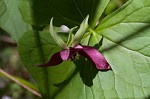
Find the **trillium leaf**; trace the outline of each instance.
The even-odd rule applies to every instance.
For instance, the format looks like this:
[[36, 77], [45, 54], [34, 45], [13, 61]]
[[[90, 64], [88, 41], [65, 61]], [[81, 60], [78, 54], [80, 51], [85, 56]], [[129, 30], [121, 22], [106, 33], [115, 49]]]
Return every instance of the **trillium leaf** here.
[[[111, 66], [114, 72], [115, 85], [115, 89], [117, 92], [119, 97], [124, 98], [145, 98], [149, 96], [150, 92], [149, 88], [150, 88], [149, 84], [150, 84], [149, 80], [150, 70], [149, 66], [150, 60], [150, 55], [149, 53], [150, 49], [149, 44], [150, 46], [150, 28], [149, 30], [150, 24], [150, 16], [148, 12], [147, 11], [149, 10], [150, 6], [150, 2], [147, 0], [131, 0], [125, 5], [121, 8], [104, 19], [98, 27], [97, 30], [97, 34], [103, 34], [104, 39], [102, 48], [104, 54]], [[126, 89], [127, 91], [123, 90]]]
[[[41, 67], [33, 66], [33, 64], [39, 64], [46, 63], [53, 54], [61, 50], [60, 48], [55, 42], [52, 38], [50, 34], [47, 32], [27, 31], [24, 35], [19, 41], [19, 50], [21, 57], [22, 61], [25, 66], [29, 71], [34, 79], [37, 83], [38, 85], [43, 98], [46, 99], [48, 99], [54, 97], [55, 94], [61, 90], [62, 86], [60, 87], [56, 87], [58, 86], [54, 85], [64, 81], [65, 79], [69, 79], [70, 75], [74, 75], [72, 73], [74, 72], [75, 68], [74, 64], [71, 62], [65, 62], [55, 67], [55, 66], [51, 68], [46, 68]], [[34, 57], [31, 57], [32, 56]]]
[[110, 1], [111, 0], [93, 0], [93, 6], [92, 11], [90, 15], [91, 15], [91, 19], [89, 23], [91, 24], [89, 24], [92, 29], [95, 28], [96, 25], [99, 20], [99, 19], [101, 16], [103, 12], [107, 6]]
[[77, 26], [79, 26], [82, 21], [84, 20], [87, 15], [90, 15], [90, 23], [94, 24], [92, 25], [94, 26], [103, 12], [109, 1], [110, 0], [60, 0], [43, 0], [41, 3], [41, 0], [20, 0], [20, 5], [19, 9], [22, 15], [24, 20], [29, 23], [33, 25], [37, 25], [39, 26], [44, 25], [49, 23], [49, 19], [53, 17], [55, 18], [55, 22], [54, 24], [55, 26], [59, 26], [63, 24], [69, 27], [70, 28]]
[[102, 20], [96, 30], [100, 30], [105, 29], [118, 24], [121, 23], [148, 23], [150, 22], [149, 19], [150, 18], [149, 13], [149, 11], [150, 7], [149, 9], [150, 3], [147, 1], [149, 0], [129, 0], [126, 4], [121, 7], [121, 8], [107, 16], [103, 21]]
[[1, 8], [0, 13], [0, 28], [1, 28], [12, 36], [13, 39], [17, 42], [24, 33], [24, 32], [28, 30], [32, 30], [31, 26], [23, 21], [22, 18], [22, 17], [18, 9], [19, 1], [17, 0], [11, 1], [13, 0], [0, 0], [0, 10]]

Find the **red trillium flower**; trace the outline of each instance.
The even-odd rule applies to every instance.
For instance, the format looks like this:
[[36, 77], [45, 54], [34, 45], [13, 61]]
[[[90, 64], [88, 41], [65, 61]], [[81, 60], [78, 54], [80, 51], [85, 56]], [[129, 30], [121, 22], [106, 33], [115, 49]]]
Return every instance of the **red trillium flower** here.
[[94, 66], [96, 66], [97, 69], [102, 70], [106, 70], [110, 69], [110, 67], [108, 63], [101, 53], [93, 47], [87, 46], [83, 46], [79, 45], [79, 44], [82, 39], [88, 28], [88, 17], [90, 16], [87, 16], [83, 21], [80, 26], [80, 27], [76, 33], [75, 36], [72, 32], [73, 30], [77, 28], [77, 27], [72, 28], [69, 33], [69, 37], [67, 43], [66, 43], [57, 35], [58, 34], [54, 31], [52, 23], [53, 19], [53, 18], [51, 19], [50, 24], [50, 33], [53, 38], [60, 47], [64, 49], [59, 52], [58, 52], [53, 55], [52, 56], [48, 63], [39, 65], [37, 65], [41, 67], [54, 66], [60, 64], [64, 61], [68, 60], [69, 59], [74, 60], [79, 58], [79, 55], [83, 56], [89, 60]]
[[96, 66], [97, 69], [102, 70], [106, 70], [110, 69], [110, 67], [108, 63], [101, 53], [93, 47], [87, 46], [83, 46], [77, 45], [77, 46], [73, 48], [74, 47], [69, 47], [71, 48], [62, 50], [61, 51], [56, 53], [53, 55], [48, 63], [39, 65], [37, 66], [45, 67], [50, 66], [54, 66], [59, 64], [66, 60], [71, 59], [74, 57], [78, 57], [78, 55], [81, 55], [88, 59], [92, 64]]

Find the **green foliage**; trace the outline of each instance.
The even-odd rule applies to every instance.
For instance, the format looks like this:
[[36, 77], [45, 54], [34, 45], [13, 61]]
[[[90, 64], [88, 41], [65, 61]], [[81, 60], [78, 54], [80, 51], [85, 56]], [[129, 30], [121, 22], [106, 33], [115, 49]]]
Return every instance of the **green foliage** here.
[[68, 48], [64, 41], [59, 37], [53, 28], [53, 17], [50, 22], [50, 25], [49, 30], [50, 34], [53, 38], [55, 41], [61, 48], [66, 49]]
[[[49, 67], [37, 67], [32, 65], [37, 64], [46, 63], [50, 58], [54, 54], [62, 49], [58, 46], [49, 33], [43, 30], [39, 31], [34, 28], [36, 30], [26, 31], [19, 41], [18, 45], [20, 54], [22, 61], [25, 66], [30, 72], [32, 76], [37, 83], [39, 87], [41, 93], [44, 99], [48, 99], [52, 98], [59, 99], [82, 99], [117, 98], [145, 98], [149, 97], [150, 93], [150, 52], [150, 11], [150, 4], [149, 0], [128, 0], [128, 2], [114, 12], [105, 17], [97, 26], [96, 24], [101, 16], [109, 2], [109, 0], [62, 0], [61, 2], [58, 0], [43, 0], [42, 2], [39, 0], [21, 0], [19, 7], [21, 13], [24, 20], [28, 23], [32, 25], [41, 27], [47, 25], [52, 17], [54, 17], [54, 26], [67, 25], [68, 27], [72, 27], [79, 26], [88, 14], [89, 16], [89, 28], [85, 34], [81, 42], [82, 45], [87, 45], [96, 47], [104, 55], [113, 70], [101, 71], [96, 70], [92, 64], [88, 61], [82, 57], [75, 62], [70, 61], [66, 61], [61, 64], [57, 66]], [[58, 33], [64, 41], [69, 36], [67, 34]], [[4, 8], [0, 14], [4, 12]]]
[[33, 25], [42, 25], [49, 24], [49, 21], [51, 17], [52, 17], [56, 18], [54, 20], [55, 23], [53, 24], [59, 26], [63, 24], [68, 26], [69, 27], [73, 27], [79, 25], [87, 15], [90, 15], [90, 23], [92, 27], [95, 26], [95, 25], [103, 11], [107, 5], [109, 1], [109, 0], [72, 0], [61, 0], [61, 2], [58, 0], [52, 1], [54, 0], [43, 0], [41, 3], [41, 0], [22, 0], [19, 8], [24, 20], [29, 23]]
[[80, 26], [73, 39], [72, 45], [70, 46], [74, 47], [78, 45], [81, 41], [88, 28], [89, 28], [88, 21], [89, 16], [88, 15], [85, 19], [85, 21], [84, 19]]
[[[23, 37], [23, 38], [19, 40], [19, 48], [22, 60], [24, 64], [31, 73], [33, 77], [37, 82], [39, 86], [41, 92], [43, 96], [43, 98], [47, 99], [48, 98], [58, 91], [59, 87], [55, 86], [55, 84], [57, 84], [65, 80], [69, 76], [70, 76], [73, 70], [72, 69], [76, 67], [70, 62], [69, 63], [67, 62], [62, 64], [63, 66], [54, 67], [50, 68], [42, 68], [33, 66], [33, 64], [42, 63], [48, 61], [49, 57], [55, 53], [56, 52], [60, 50], [60, 46], [59, 48], [53, 39], [50, 35], [49, 33], [43, 32], [32, 31], [28, 31]], [[34, 55], [36, 57], [31, 57], [30, 55]], [[25, 40], [28, 38], [30, 40]], [[61, 73], [59, 76], [58, 73]], [[27, 53], [24, 53], [25, 52]]]
[[12, 36], [15, 41], [17, 42], [20, 38], [27, 30], [31, 30], [32, 29], [30, 25], [26, 23], [22, 20], [22, 17], [18, 9], [19, 0], [0, 0], [0, 10], [1, 8], [0, 13], [0, 27]]

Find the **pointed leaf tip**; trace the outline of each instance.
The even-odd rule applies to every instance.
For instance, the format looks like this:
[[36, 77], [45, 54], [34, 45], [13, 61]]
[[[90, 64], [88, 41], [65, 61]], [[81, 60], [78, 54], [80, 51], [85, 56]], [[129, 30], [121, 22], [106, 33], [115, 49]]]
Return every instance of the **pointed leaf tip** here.
[[82, 22], [79, 29], [76, 33], [74, 37], [73, 44], [72, 42], [72, 47], [74, 47], [80, 43], [83, 37], [89, 26], [88, 23], [89, 15], [87, 15], [87, 16]]

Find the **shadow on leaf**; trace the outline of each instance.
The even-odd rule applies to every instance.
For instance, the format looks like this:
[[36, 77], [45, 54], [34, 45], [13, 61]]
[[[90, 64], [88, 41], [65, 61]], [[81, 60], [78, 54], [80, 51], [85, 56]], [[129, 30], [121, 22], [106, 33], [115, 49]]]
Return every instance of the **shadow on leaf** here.
[[80, 76], [81, 77], [84, 84], [90, 87], [93, 85], [93, 80], [98, 72], [99, 71], [95, 68], [97, 67], [94, 67], [92, 63], [83, 57], [80, 58], [80, 59], [75, 62], [75, 64], [77, 68], [78, 72], [79, 70]]
[[[122, 43], [128, 40], [135, 39], [133, 37], [137, 36], [141, 34], [145, 31], [147, 31], [150, 27], [150, 25], [146, 25], [146, 26], [139, 28], [138, 30], [127, 35], [122, 38], [118, 38], [118, 41], [112, 41], [116, 44], [115, 45], [109, 46], [103, 49], [102, 52], [105, 52], [111, 50], [116, 47], [120, 45], [122, 46]], [[105, 38], [105, 35], [102, 36]], [[107, 38], [107, 37], [106, 36], [106, 38]]]

